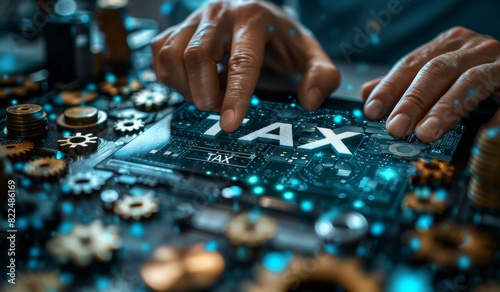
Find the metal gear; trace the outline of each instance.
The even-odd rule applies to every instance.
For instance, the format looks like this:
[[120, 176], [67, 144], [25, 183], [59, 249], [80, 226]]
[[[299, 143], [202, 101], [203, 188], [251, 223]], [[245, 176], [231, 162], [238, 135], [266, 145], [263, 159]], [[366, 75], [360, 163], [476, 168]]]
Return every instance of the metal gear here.
[[168, 102], [168, 96], [166, 92], [157, 91], [149, 90], [142, 90], [133, 95], [132, 98], [134, 105], [138, 110], [149, 112], [162, 109], [167, 106]]
[[[473, 266], [480, 267], [488, 265], [491, 261], [495, 252], [495, 243], [489, 237], [473, 228], [456, 225], [450, 221], [445, 221], [427, 230], [419, 231], [412, 231], [405, 235], [403, 240], [411, 245], [414, 250], [413, 258], [415, 259], [428, 261], [433, 263], [440, 267], [451, 267], [459, 269], [467, 269]], [[471, 264], [465, 267], [460, 265], [460, 260], [464, 258]], [[413, 247], [413, 241], [418, 243]]]
[[58, 275], [54, 272], [49, 271], [35, 272], [20, 272], [17, 280], [15, 285], [8, 284], [4, 285], [5, 287], [5, 292], [24, 292], [28, 291], [33, 292], [60, 291], [63, 287]]
[[104, 227], [100, 220], [95, 220], [88, 226], [77, 224], [69, 234], [59, 234], [52, 239], [47, 244], [47, 249], [57, 262], [64, 264], [71, 261], [76, 265], [82, 267], [88, 266], [94, 257], [104, 262], [110, 261], [113, 255], [113, 251], [122, 247], [122, 241], [118, 233], [118, 227], [113, 225]]
[[429, 182], [443, 182], [447, 184], [451, 183], [455, 168], [447, 163], [449, 162], [440, 161], [435, 158], [430, 161], [426, 160], [421, 157], [415, 165], [416, 172], [411, 178], [411, 183], [419, 183], [423, 185]]
[[258, 247], [263, 243], [273, 238], [277, 230], [277, 223], [273, 218], [259, 214], [243, 213], [232, 218], [226, 228], [226, 237], [235, 245], [241, 245], [246, 244], [253, 247]]
[[5, 141], [0, 143], [0, 151], [5, 152], [7, 156], [10, 160], [15, 161], [25, 159], [34, 152], [35, 146], [32, 142], [28, 141], [23, 141], [21, 142], [13, 140]]
[[[327, 255], [320, 255], [314, 258], [296, 258], [291, 260], [287, 268], [281, 273], [275, 273], [263, 267], [258, 268], [255, 282], [243, 284], [242, 291], [251, 292], [262, 292], [273, 291], [282, 292], [294, 290], [301, 286], [305, 290], [316, 290], [305, 288], [309, 285], [314, 286], [315, 282], [323, 284], [330, 283], [332, 286], [341, 287], [346, 291], [360, 292], [369, 291], [382, 291], [380, 278], [377, 275], [367, 274], [362, 271], [362, 264], [358, 259], [354, 258], [341, 260], [333, 256]], [[308, 268], [313, 266], [314, 269]]]
[[115, 121], [114, 127], [115, 133], [119, 134], [120, 135], [129, 135], [137, 133], [143, 130], [144, 128], [144, 123], [142, 120], [136, 119], [126, 119], [122, 120], [118, 120], [116, 123]]
[[58, 140], [59, 148], [67, 153], [73, 155], [77, 155], [88, 154], [96, 151], [98, 146], [98, 137], [97, 137], [90, 133], [83, 135], [81, 133], [77, 133], [73, 136], [66, 136], [62, 139]]
[[62, 182], [62, 186], [68, 189], [72, 194], [76, 195], [87, 194], [91, 194], [92, 192], [100, 190], [105, 183], [101, 178], [89, 172], [90, 173], [80, 173], [73, 175], [68, 175]]
[[151, 260], [144, 265], [141, 269], [141, 274], [142, 278], [147, 285], [155, 291], [205, 291], [210, 289], [217, 281], [224, 270], [225, 266], [224, 258], [220, 252], [207, 250], [201, 243], [190, 247], [184, 247], [160, 246], [154, 252]]
[[440, 192], [445, 192], [441, 190], [433, 191], [418, 188], [413, 191], [407, 194], [403, 200], [402, 205], [403, 209], [409, 209], [418, 212], [426, 213], [431, 214], [442, 215], [449, 207], [449, 203], [446, 199], [446, 196], [440, 195]]
[[153, 214], [157, 213], [159, 209], [159, 205], [157, 197], [145, 196], [134, 196], [126, 195], [117, 202], [113, 209], [114, 213], [119, 215], [122, 219], [129, 219], [138, 220], [151, 217]]
[[48, 157], [40, 158], [32, 160], [28, 162], [24, 170], [25, 174], [31, 177], [47, 179], [61, 177], [66, 170], [67, 165], [66, 161]]

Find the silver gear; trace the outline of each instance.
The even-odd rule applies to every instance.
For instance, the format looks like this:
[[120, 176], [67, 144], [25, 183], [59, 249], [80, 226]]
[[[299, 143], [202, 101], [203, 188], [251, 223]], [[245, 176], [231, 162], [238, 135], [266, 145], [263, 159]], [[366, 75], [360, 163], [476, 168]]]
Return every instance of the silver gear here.
[[98, 146], [98, 137], [97, 137], [90, 133], [83, 135], [81, 133], [77, 133], [73, 136], [66, 136], [62, 139], [58, 140], [59, 148], [64, 151], [72, 155], [77, 155], [88, 154], [96, 151]]
[[74, 175], [70, 175], [65, 178], [62, 182], [63, 187], [68, 187], [72, 194], [76, 195], [87, 194], [91, 194], [92, 192], [100, 190], [105, 183], [105, 181], [99, 177], [89, 172], [90, 173], [78, 173]]
[[64, 264], [71, 261], [78, 266], [83, 267], [88, 266], [94, 257], [101, 261], [106, 262], [112, 259], [113, 251], [122, 247], [122, 241], [118, 233], [118, 227], [113, 225], [104, 227], [100, 220], [96, 220], [87, 226], [76, 224], [72, 231], [68, 234], [59, 234], [47, 243], [47, 249], [57, 262]]
[[114, 127], [115, 133], [119, 134], [120, 135], [128, 135], [137, 133], [143, 130], [144, 128], [144, 123], [142, 120], [136, 119], [126, 119], [122, 120], [118, 120], [116, 123], [115, 121]]
[[127, 195], [117, 202], [113, 210], [114, 213], [119, 215], [122, 219], [130, 219], [139, 220], [143, 218], [148, 218], [157, 213], [159, 208], [158, 204], [158, 200], [156, 197], [146, 196], [133, 196]]
[[132, 100], [136, 108], [143, 111], [149, 112], [162, 109], [168, 104], [168, 96], [166, 92], [160, 91], [146, 90], [142, 90], [133, 95]]

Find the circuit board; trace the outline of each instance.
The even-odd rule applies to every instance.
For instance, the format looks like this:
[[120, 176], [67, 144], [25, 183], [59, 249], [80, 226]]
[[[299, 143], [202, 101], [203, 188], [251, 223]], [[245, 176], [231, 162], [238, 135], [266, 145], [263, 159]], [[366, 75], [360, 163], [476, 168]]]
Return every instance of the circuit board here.
[[[344, 211], [355, 209], [366, 215], [382, 218], [395, 216], [406, 190], [413, 167], [412, 162], [420, 158], [450, 161], [460, 140], [464, 128], [458, 125], [434, 144], [422, 144], [413, 135], [405, 140], [394, 139], [385, 131], [385, 120], [375, 122], [366, 120], [358, 107], [349, 111], [326, 107], [313, 112], [306, 111], [292, 102], [286, 103], [262, 101], [255, 96], [241, 127], [231, 133], [220, 130], [218, 113], [203, 112], [188, 104], [181, 106], [170, 118], [161, 122], [113, 155], [111, 159], [112, 164], [119, 165], [121, 161], [137, 164], [138, 171], [145, 166], [153, 165], [167, 169], [174, 169], [218, 177], [246, 185], [254, 195], [268, 195], [297, 204], [316, 205], [333, 205]], [[100, 165], [106, 169], [106, 162]]]

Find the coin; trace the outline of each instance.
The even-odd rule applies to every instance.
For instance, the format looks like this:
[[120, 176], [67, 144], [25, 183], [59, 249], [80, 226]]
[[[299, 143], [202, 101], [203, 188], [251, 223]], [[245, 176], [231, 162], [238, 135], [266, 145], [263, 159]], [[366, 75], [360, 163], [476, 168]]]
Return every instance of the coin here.
[[83, 125], [95, 123], [98, 121], [98, 109], [94, 107], [88, 106], [83, 106], [81, 107], [73, 107], [69, 108], [64, 111], [64, 115], [66, 123], [76, 125]]

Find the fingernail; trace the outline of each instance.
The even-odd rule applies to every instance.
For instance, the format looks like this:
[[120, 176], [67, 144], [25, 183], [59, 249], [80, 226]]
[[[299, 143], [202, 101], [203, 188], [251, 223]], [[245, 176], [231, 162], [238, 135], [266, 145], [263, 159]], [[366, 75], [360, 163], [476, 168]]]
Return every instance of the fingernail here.
[[434, 141], [438, 139], [441, 135], [443, 131], [440, 129], [441, 124], [440, 120], [436, 117], [431, 117], [427, 119], [419, 126], [419, 127], [416, 132], [417, 136], [421, 139], [423, 138], [426, 140], [430, 140]]
[[377, 100], [371, 100], [365, 107], [365, 115], [370, 119], [381, 119], [383, 114], [384, 109], [384, 105], [381, 101]]
[[234, 110], [230, 109], [225, 111], [224, 111], [222, 115], [221, 114], [220, 123], [222, 128], [230, 124], [234, 121], [235, 115]]
[[405, 137], [409, 135], [410, 129], [412, 124], [411, 120], [409, 116], [405, 114], [398, 114], [397, 116], [388, 122], [387, 126], [387, 130], [393, 135], [397, 137]]

